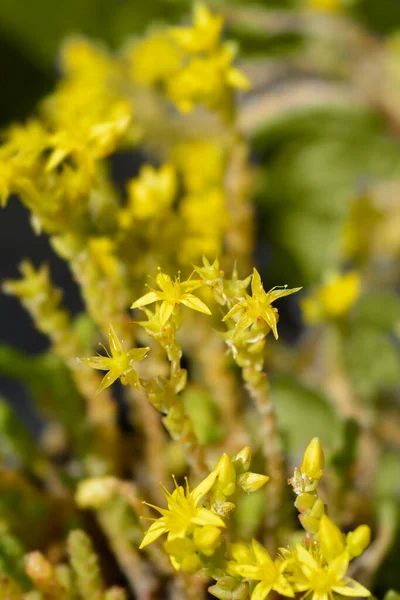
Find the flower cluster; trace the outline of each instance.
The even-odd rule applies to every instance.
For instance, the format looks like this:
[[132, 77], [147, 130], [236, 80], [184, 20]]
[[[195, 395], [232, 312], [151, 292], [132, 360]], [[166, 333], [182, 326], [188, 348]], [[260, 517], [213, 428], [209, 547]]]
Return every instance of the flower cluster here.
[[223, 22], [221, 15], [213, 16], [204, 3], [198, 3], [194, 10], [194, 21], [192, 26], [172, 28], [162, 33], [157, 31], [141, 42], [134, 44], [128, 55], [133, 79], [145, 85], [159, 85], [181, 112], [191, 112], [195, 106], [200, 104], [229, 116], [233, 89], [248, 89], [249, 83], [246, 77], [232, 64], [237, 52], [236, 45], [221, 41]]
[[[250, 543], [230, 540], [228, 517], [231, 511], [219, 511], [215, 499], [223, 488], [228, 496], [234, 492], [237, 467], [248, 468], [250, 456], [249, 448], [245, 448], [232, 461], [225, 455], [221, 458], [216, 467], [198, 486], [191, 491], [186, 481], [186, 489], [176, 483], [176, 489], [171, 493], [165, 490], [168, 506], [167, 510], [153, 506], [161, 515], [151, 526], [142, 541], [141, 549], [155, 541], [165, 533], [169, 533], [164, 547], [175, 569], [191, 573], [204, 572], [217, 581], [209, 590], [213, 596], [221, 599], [230, 598], [246, 600], [250, 589], [251, 600], [265, 600], [273, 590], [285, 597], [293, 598], [300, 591], [315, 600], [331, 599], [334, 594], [346, 597], [367, 597], [371, 592], [347, 575], [349, 563], [352, 559], [361, 555], [369, 543], [370, 535], [369, 527], [363, 525], [344, 536], [339, 529], [324, 513], [324, 505], [319, 500], [322, 512], [316, 527], [312, 532], [309, 527], [304, 541], [287, 548], [281, 548], [275, 561], [261, 543], [254, 539]], [[298, 496], [296, 505], [303, 513], [311, 508], [313, 495], [324, 468], [324, 456], [319, 440], [315, 437], [306, 449], [301, 468], [296, 470], [292, 484]], [[247, 477], [239, 476], [245, 483], [244, 491], [253, 492], [266, 483], [267, 479], [260, 475], [246, 473]], [[211, 499], [207, 508], [201, 504], [205, 496], [211, 490]], [[299, 485], [307, 491], [299, 493]]]

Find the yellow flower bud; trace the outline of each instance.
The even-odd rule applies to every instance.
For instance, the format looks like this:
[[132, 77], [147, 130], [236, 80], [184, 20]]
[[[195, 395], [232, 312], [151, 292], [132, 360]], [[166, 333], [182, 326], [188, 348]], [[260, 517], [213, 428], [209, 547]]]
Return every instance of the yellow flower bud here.
[[98, 509], [105, 505], [112, 497], [115, 491], [116, 485], [116, 479], [112, 477], [102, 477], [98, 478], [92, 478], [84, 480], [79, 483], [75, 496], [75, 500], [78, 506], [83, 509], [91, 508]]
[[319, 529], [319, 533], [320, 545], [323, 556], [327, 561], [331, 561], [341, 554], [342, 554], [345, 549], [343, 535], [339, 528], [325, 515], [323, 515], [320, 520]]
[[203, 566], [199, 557], [197, 554], [193, 553], [194, 554], [189, 554], [184, 557], [181, 563], [181, 567], [184, 572], [191, 574], [198, 572]]
[[218, 480], [219, 486], [226, 497], [234, 493], [236, 488], [236, 473], [234, 469], [231, 461], [227, 454], [223, 454], [220, 459], [217, 465], [216, 469], [218, 472]]
[[323, 501], [322, 500], [318, 498], [313, 507], [311, 511], [310, 516], [320, 519], [324, 514], [325, 510], [325, 506]]
[[239, 486], [243, 491], [251, 493], [259, 490], [262, 486], [266, 484], [270, 477], [264, 475], [248, 472], [239, 476], [237, 482]]
[[239, 463], [241, 472], [245, 472], [249, 469], [251, 461], [252, 456], [251, 455], [251, 448], [248, 446], [246, 446], [237, 454], [234, 460], [234, 463]]
[[302, 493], [297, 497], [295, 502], [295, 506], [300, 513], [309, 513], [313, 507], [316, 502], [317, 498], [315, 495], [307, 493]]
[[313, 534], [317, 533], [319, 528], [320, 522], [317, 518], [306, 515], [300, 515], [299, 518], [300, 521], [305, 530], [310, 533]]
[[302, 473], [311, 479], [319, 479], [322, 475], [325, 462], [323, 450], [320, 442], [319, 438], [315, 437], [311, 441], [307, 447], [304, 454], [302, 463], [301, 468]]
[[211, 556], [217, 547], [220, 543], [221, 535], [222, 533], [220, 528], [214, 526], [208, 525], [207, 526], [199, 527], [195, 529], [194, 534], [194, 542], [197, 549], [199, 551], [207, 556]]
[[346, 546], [352, 558], [360, 556], [368, 546], [370, 542], [371, 536], [371, 531], [368, 525], [361, 525], [353, 531], [348, 533], [346, 539]]

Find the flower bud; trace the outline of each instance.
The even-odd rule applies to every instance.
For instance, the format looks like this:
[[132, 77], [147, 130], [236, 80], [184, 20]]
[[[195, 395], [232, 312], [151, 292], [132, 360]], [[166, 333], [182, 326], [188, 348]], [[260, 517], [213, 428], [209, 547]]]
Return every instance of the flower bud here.
[[251, 453], [251, 448], [248, 446], [246, 446], [237, 454], [233, 461], [239, 472], [246, 472], [250, 468], [251, 458], [252, 458]]
[[325, 515], [320, 518], [319, 531], [320, 546], [323, 555], [327, 561], [331, 561], [341, 554], [342, 554], [345, 548], [343, 539], [343, 535], [339, 528]]
[[315, 495], [307, 493], [303, 493], [298, 495], [295, 502], [295, 506], [300, 513], [310, 513], [310, 512], [317, 500], [317, 498]]
[[201, 560], [197, 554], [193, 553], [194, 554], [189, 554], [185, 555], [181, 563], [181, 567], [184, 572], [191, 574], [198, 572], [203, 566]]
[[325, 507], [324, 502], [320, 499], [318, 498], [312, 508], [310, 515], [311, 516], [315, 518], [319, 519], [323, 516], [325, 511]]
[[325, 462], [323, 450], [320, 442], [319, 438], [315, 437], [311, 441], [307, 447], [304, 454], [302, 463], [301, 468], [302, 473], [311, 479], [319, 479], [322, 475]]
[[317, 518], [306, 515], [299, 515], [299, 519], [302, 525], [306, 531], [312, 534], [314, 534], [318, 532], [320, 522]]
[[262, 486], [266, 484], [270, 477], [264, 475], [248, 472], [239, 476], [237, 482], [239, 487], [244, 491], [250, 493], [255, 492], [261, 488]]
[[220, 528], [209, 525], [204, 526], [196, 528], [193, 536], [195, 545], [198, 551], [199, 551], [207, 556], [211, 556], [217, 547], [220, 543], [222, 533]]
[[225, 496], [231, 495], [235, 492], [236, 486], [236, 473], [234, 469], [231, 461], [227, 454], [223, 454], [220, 459], [217, 465], [216, 469], [218, 472], [218, 480], [219, 486]]
[[246, 600], [249, 596], [249, 586], [248, 582], [239, 582], [236, 578], [230, 577], [223, 577], [214, 585], [208, 588], [208, 590], [212, 595], [220, 600]]
[[371, 536], [371, 531], [368, 525], [361, 525], [353, 531], [348, 533], [346, 539], [346, 546], [352, 558], [360, 556], [368, 546], [370, 542]]
[[100, 477], [98, 478], [92, 478], [84, 480], [79, 483], [75, 496], [75, 500], [78, 506], [83, 509], [91, 508], [96, 509], [100, 508], [106, 504], [112, 497], [115, 492], [116, 486], [116, 479], [112, 477]]

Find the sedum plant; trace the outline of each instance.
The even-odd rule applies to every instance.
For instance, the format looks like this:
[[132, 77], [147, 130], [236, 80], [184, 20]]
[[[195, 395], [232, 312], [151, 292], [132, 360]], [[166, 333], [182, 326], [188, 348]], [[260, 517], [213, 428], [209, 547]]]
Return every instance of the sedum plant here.
[[[367, 551], [377, 515], [361, 505], [366, 486], [351, 483], [351, 471], [366, 471], [347, 429], [362, 424], [367, 442], [373, 433], [362, 409], [355, 403], [352, 422], [344, 411], [342, 438], [326, 460], [317, 429], [305, 449], [289, 452], [271, 373], [284, 373], [286, 368], [308, 373], [307, 353], [277, 342], [280, 300], [302, 290], [279, 285], [267, 291], [253, 262], [254, 228], [252, 197], [254, 167], [250, 164], [248, 143], [239, 126], [238, 93], [249, 89], [249, 80], [236, 61], [237, 45], [224, 37], [224, 18], [198, 3], [191, 22], [177, 27], [154, 27], [113, 53], [81, 37], [66, 41], [60, 56], [61, 77], [53, 93], [40, 104], [34, 117], [5, 131], [0, 148], [0, 198], [3, 205], [19, 199], [29, 211], [34, 231], [48, 235], [53, 251], [66, 261], [81, 291], [85, 309], [78, 316], [69, 313], [46, 265], [20, 264], [21, 278], [4, 282], [4, 292], [18, 297], [39, 331], [49, 338], [49, 351], [34, 360], [5, 347], [0, 355], [1, 371], [24, 381], [45, 421], [37, 444], [6, 402], [1, 402], [0, 600], [105, 600], [214, 597], [224, 600], [263, 600], [278, 596], [331, 600], [336, 597], [368, 598], [382, 539]], [[338, 270], [300, 301], [306, 322], [344, 332], [349, 313], [362, 295], [361, 274]], [[124, 156], [131, 167], [122, 184], [114, 174]], [[387, 521], [393, 520], [392, 504], [384, 501]], [[137, 166], [139, 150], [145, 159]], [[102, 352], [92, 356], [99, 343]]]

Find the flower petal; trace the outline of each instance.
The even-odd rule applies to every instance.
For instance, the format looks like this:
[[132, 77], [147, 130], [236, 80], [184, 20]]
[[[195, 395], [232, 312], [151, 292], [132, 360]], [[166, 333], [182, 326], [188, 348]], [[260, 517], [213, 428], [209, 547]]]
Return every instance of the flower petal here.
[[208, 493], [215, 482], [218, 475], [218, 471], [214, 470], [196, 487], [190, 493], [190, 495], [193, 499], [196, 507], [201, 499]]
[[367, 589], [359, 583], [352, 579], [348, 579], [345, 585], [332, 586], [332, 590], [341, 595], [349, 597], [367, 597], [371, 595], [368, 589]]
[[110, 323], [109, 328], [109, 345], [111, 353], [113, 357], [120, 355], [122, 352], [122, 347], [120, 342], [116, 334], [114, 329]]
[[157, 292], [151, 291], [143, 296], [137, 300], [131, 305], [131, 309], [138, 308], [155, 302], [160, 299], [159, 298], [159, 293]]
[[285, 286], [283, 287], [276, 287], [267, 292], [269, 303], [272, 303], [279, 298], [287, 296], [297, 292], [301, 290], [302, 288], [303, 287], [292, 288], [288, 288]]
[[265, 600], [269, 594], [271, 590], [271, 585], [266, 582], [262, 581], [256, 585], [251, 596], [251, 600]]
[[245, 578], [256, 580], [261, 580], [264, 576], [264, 572], [262, 567], [253, 565], [237, 564], [234, 565], [230, 564], [230, 570], [241, 576]]
[[120, 370], [111, 369], [103, 378], [99, 387], [96, 392], [97, 394], [113, 384], [121, 375], [121, 374]]
[[213, 525], [217, 527], [225, 528], [226, 526], [222, 518], [217, 515], [209, 510], [205, 508], [197, 508], [196, 510], [195, 517], [191, 519], [191, 523], [198, 525]]
[[264, 290], [260, 275], [256, 268], [253, 269], [253, 274], [251, 286], [252, 292], [252, 296], [255, 297], [259, 296]]
[[319, 567], [317, 562], [312, 556], [301, 544], [296, 544], [296, 552], [298, 560], [299, 560], [301, 569], [307, 577], [311, 575], [312, 571], [318, 570]]
[[78, 361], [95, 369], [102, 370], [109, 370], [110, 368], [110, 360], [108, 357], [98, 356], [97, 357], [85, 358], [78, 358]]
[[139, 362], [145, 358], [148, 353], [150, 349], [149, 347], [145, 347], [141, 348], [136, 348], [131, 350], [127, 353], [129, 360], [135, 362], [135, 363]]
[[146, 533], [139, 547], [141, 549], [153, 542], [166, 532], [167, 532], [167, 528], [166, 528], [164, 519], [162, 518], [154, 522]]
[[161, 305], [159, 314], [160, 320], [163, 325], [165, 325], [169, 318], [170, 318], [175, 306], [174, 303], [167, 301], [163, 301]]
[[273, 560], [271, 558], [268, 552], [257, 540], [253, 538], [252, 541], [252, 547], [254, 554], [256, 558], [257, 564], [262, 565], [264, 569], [268, 575], [274, 576], [276, 571]]
[[188, 294], [189, 295], [185, 295], [181, 300], [181, 303], [188, 307], [192, 309], [211, 316], [211, 312], [204, 302], [203, 302], [198, 298], [192, 295]]

